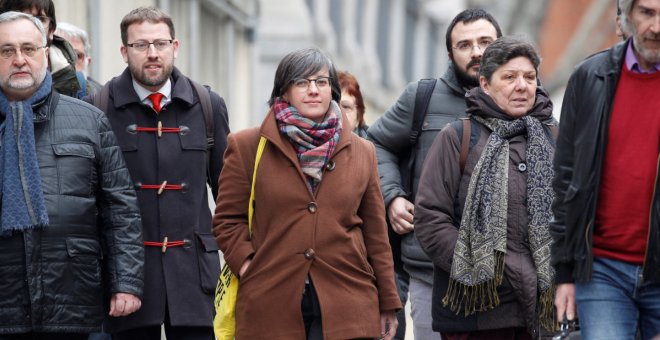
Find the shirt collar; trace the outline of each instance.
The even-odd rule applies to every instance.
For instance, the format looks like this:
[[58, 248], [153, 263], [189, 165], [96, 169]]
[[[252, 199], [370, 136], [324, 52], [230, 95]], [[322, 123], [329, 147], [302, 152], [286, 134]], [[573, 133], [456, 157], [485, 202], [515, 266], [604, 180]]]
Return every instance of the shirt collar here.
[[[153, 92], [145, 88], [138, 83], [133, 78], [132, 83], [135, 91], [139, 98], [141, 102], [150, 106], [151, 106], [151, 101], [147, 98]], [[171, 97], [172, 84], [170, 79], [168, 78], [166, 82], [157, 92], [163, 94], [163, 98], [161, 101], [161, 106], [164, 106], [172, 100]]]
[[651, 74], [660, 71], [660, 63], [655, 64], [655, 66], [648, 70], [644, 70], [639, 63], [639, 61], [633, 50], [633, 38], [629, 39], [629, 40], [625, 58], [626, 67], [633, 73], [642, 73]]

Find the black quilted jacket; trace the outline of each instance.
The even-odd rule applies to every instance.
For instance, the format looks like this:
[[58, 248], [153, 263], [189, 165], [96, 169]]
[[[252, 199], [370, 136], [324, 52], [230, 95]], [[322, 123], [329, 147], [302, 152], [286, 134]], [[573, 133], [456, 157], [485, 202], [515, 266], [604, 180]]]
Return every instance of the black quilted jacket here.
[[38, 161], [41, 173], [43, 190], [50, 223], [43, 231], [17, 232], [8, 237], [0, 237], [0, 334], [31, 332], [62, 332], [85, 333], [99, 330], [104, 317], [108, 312], [109, 294], [119, 292], [142, 295], [143, 281], [143, 252], [140, 215], [133, 187], [116, 139], [104, 114], [90, 105], [72, 98], [53, 93], [44, 100], [33, 107]]

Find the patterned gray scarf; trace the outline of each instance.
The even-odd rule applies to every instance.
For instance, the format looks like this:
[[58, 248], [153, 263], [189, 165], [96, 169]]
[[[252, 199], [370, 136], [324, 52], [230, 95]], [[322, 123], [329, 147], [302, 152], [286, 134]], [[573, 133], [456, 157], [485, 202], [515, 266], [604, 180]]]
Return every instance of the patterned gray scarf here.
[[527, 133], [526, 161], [528, 166], [527, 193], [529, 224], [529, 245], [537, 271], [541, 324], [550, 330], [553, 324], [552, 307], [554, 289], [553, 285], [554, 271], [550, 264], [550, 237], [548, 227], [552, 215], [551, 206], [554, 196], [551, 184], [553, 176], [552, 162], [554, 151], [554, 146], [547, 136], [542, 124], [538, 119], [530, 115], [514, 120], [499, 119], [499, 115], [473, 116], [472, 118], [489, 128], [492, 132], [470, 179], [451, 269], [449, 287], [443, 303], [457, 313], [463, 310], [466, 316], [493, 308], [500, 304], [497, 287], [502, 283], [507, 240], [507, 223], [509, 151], [509, 138]]

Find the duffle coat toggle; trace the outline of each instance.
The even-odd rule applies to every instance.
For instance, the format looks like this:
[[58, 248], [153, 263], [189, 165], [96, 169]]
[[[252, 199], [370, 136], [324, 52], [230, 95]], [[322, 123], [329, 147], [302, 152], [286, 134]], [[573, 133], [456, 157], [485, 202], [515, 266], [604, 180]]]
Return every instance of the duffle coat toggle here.
[[126, 131], [131, 134], [135, 134], [138, 132], [154, 132], [159, 136], [157, 137], [162, 137], [162, 133], [178, 133], [181, 135], [185, 135], [190, 132], [190, 128], [186, 126], [172, 127], [163, 127], [161, 121], [158, 121], [157, 127], [145, 127], [137, 126], [137, 124], [132, 124], [127, 126]]

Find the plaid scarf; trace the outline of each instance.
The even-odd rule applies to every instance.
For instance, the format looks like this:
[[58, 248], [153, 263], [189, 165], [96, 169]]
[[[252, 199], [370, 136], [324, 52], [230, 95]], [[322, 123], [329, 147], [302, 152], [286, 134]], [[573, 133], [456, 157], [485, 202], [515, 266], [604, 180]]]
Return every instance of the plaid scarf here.
[[295, 148], [302, 170], [306, 177], [308, 190], [312, 193], [321, 180], [324, 167], [326, 166], [339, 140], [339, 136], [342, 129], [340, 109], [335, 101], [331, 101], [330, 106], [323, 121], [319, 123], [304, 117], [297, 112], [296, 108], [278, 98], [273, 105], [273, 109], [280, 132], [287, 136]]
[[34, 131], [33, 104], [45, 98], [51, 91], [52, 78], [48, 71], [45, 78], [40, 86], [32, 96], [24, 101], [10, 102], [2, 91], [0, 91], [0, 113], [5, 119], [0, 126], [0, 168], [2, 172], [0, 176], [1, 198], [1, 222], [0, 235], [8, 235], [13, 231], [22, 231], [46, 226], [49, 222], [43, 194], [39, 165], [37, 161]]
[[526, 161], [528, 170], [527, 183], [527, 201], [529, 245], [537, 272], [537, 283], [539, 295], [539, 317], [541, 325], [547, 329], [553, 329], [554, 271], [550, 264], [550, 245], [552, 241], [548, 227], [552, 215], [551, 206], [554, 196], [551, 183], [554, 176], [552, 165], [554, 146], [546, 134], [541, 122], [530, 114], [514, 120], [501, 119], [503, 113], [488, 96], [477, 90], [468, 93], [474, 100], [489, 101], [482, 109], [500, 111], [495, 114], [476, 114], [471, 117], [492, 131], [471, 176], [451, 268], [449, 288], [443, 302], [456, 312], [464, 310], [466, 316], [494, 308], [500, 304], [497, 288], [502, 282], [504, 269], [504, 255], [507, 249], [507, 228], [509, 149], [509, 138], [527, 133]]

